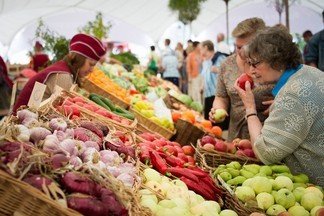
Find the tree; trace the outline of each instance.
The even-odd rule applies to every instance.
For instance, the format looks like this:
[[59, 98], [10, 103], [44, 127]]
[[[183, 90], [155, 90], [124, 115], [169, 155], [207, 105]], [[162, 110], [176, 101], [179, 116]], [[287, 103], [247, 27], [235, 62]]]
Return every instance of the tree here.
[[169, 2], [168, 7], [172, 10], [170, 11], [178, 12], [178, 17], [179, 21], [180, 21], [187, 25], [187, 24], [191, 24], [198, 16], [200, 12], [201, 3], [207, 1], [205, 0], [169, 0]]
[[96, 37], [100, 40], [101, 40], [108, 37], [109, 32], [112, 26], [112, 24], [110, 21], [105, 24], [104, 25], [103, 16], [101, 12], [98, 12], [96, 16], [94, 21], [89, 21], [85, 26], [78, 30], [81, 32], [92, 35]]
[[44, 43], [44, 50], [53, 53], [54, 55], [52, 62], [55, 62], [60, 60], [63, 59], [66, 54], [68, 54], [69, 50], [69, 41], [65, 37], [60, 35], [56, 32], [52, 30], [50, 30], [48, 26], [46, 26], [42, 20], [40, 18], [39, 23], [35, 34], [36, 38], [41, 39]]

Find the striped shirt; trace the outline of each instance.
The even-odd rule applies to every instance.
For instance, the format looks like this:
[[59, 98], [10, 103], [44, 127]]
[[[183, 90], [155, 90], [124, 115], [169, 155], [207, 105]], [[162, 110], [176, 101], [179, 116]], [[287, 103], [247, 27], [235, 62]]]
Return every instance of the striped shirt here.
[[204, 96], [205, 98], [210, 97], [215, 95], [216, 89], [217, 80], [218, 74], [211, 71], [211, 67], [214, 66], [219, 67], [221, 63], [225, 60], [226, 57], [222, 55], [218, 57], [214, 64], [213, 64], [211, 59], [203, 61], [202, 65], [201, 74], [203, 76], [204, 80]]

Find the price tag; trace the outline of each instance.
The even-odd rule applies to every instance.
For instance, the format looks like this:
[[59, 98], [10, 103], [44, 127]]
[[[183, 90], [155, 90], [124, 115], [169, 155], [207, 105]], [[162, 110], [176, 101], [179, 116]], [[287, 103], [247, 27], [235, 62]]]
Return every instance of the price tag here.
[[28, 104], [29, 107], [33, 108], [38, 109], [41, 103], [47, 86], [41, 83], [37, 82], [36, 82], [32, 91]]

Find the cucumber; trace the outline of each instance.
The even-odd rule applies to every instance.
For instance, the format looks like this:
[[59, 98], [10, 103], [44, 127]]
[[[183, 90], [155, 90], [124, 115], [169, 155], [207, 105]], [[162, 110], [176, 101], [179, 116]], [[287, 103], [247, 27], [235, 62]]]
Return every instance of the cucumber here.
[[117, 105], [115, 107], [115, 111], [119, 113], [124, 113], [126, 114], [130, 113], [126, 110]]
[[135, 119], [134, 115], [131, 113], [120, 113], [116, 111], [113, 111], [114, 113], [120, 116], [124, 117], [128, 119], [133, 120]]
[[94, 101], [95, 103], [104, 108], [110, 111], [112, 110], [101, 100], [99, 96], [95, 95], [90, 95], [90, 100]]
[[111, 111], [115, 111], [116, 109], [116, 108], [112, 102], [107, 98], [102, 98], [102, 101], [109, 107]]

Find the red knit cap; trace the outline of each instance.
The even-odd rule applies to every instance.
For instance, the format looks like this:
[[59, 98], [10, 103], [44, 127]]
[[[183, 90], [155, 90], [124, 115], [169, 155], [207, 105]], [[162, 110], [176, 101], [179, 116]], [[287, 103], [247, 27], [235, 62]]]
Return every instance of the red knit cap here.
[[71, 39], [70, 44], [70, 52], [74, 52], [82, 55], [93, 60], [98, 61], [105, 53], [106, 52], [104, 47], [102, 43], [95, 37], [85, 34], [79, 33], [81, 34], [77, 34]]

